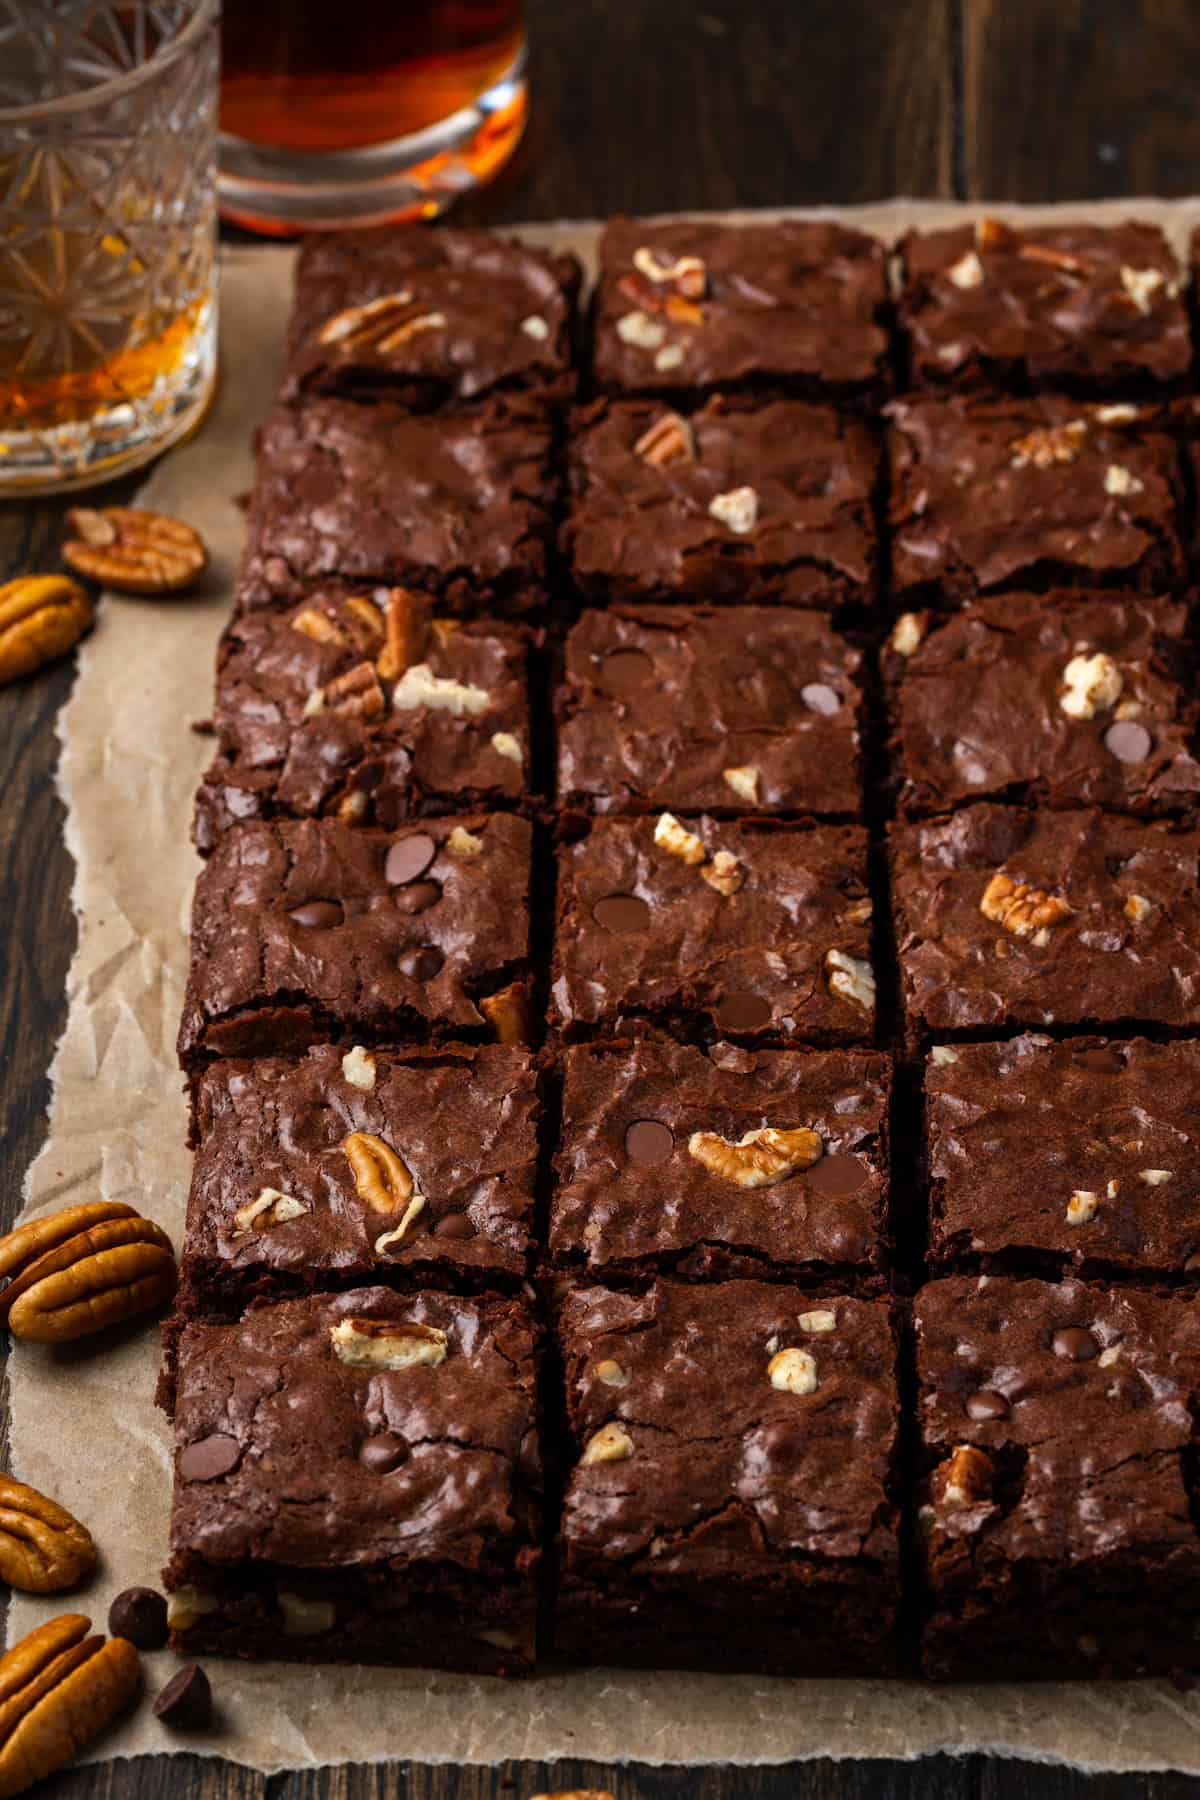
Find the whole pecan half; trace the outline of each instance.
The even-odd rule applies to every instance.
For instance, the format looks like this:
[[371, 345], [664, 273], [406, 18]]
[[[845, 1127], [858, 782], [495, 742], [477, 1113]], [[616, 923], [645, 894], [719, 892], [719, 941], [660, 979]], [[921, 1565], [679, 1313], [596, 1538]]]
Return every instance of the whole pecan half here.
[[401, 1209], [412, 1199], [415, 1184], [411, 1173], [396, 1151], [379, 1135], [356, 1130], [347, 1136], [342, 1147], [352, 1172], [358, 1194], [373, 1211], [390, 1214]]
[[134, 1646], [125, 1639], [89, 1635], [92, 1621], [82, 1614], [64, 1614], [29, 1633], [0, 1659], [0, 1800], [8, 1800], [67, 1764], [132, 1701], [140, 1686], [140, 1659]]
[[183, 521], [145, 509], [114, 506], [103, 509], [75, 508], [67, 514], [67, 525], [73, 536], [63, 545], [62, 558], [79, 574], [120, 592], [151, 596], [180, 592], [193, 586], [207, 567], [207, 551], [200, 535]]
[[93, 604], [81, 588], [66, 576], [23, 576], [0, 586], [0, 685], [22, 678], [68, 652], [92, 625], [94, 618]]
[[[91, 1226], [112, 1220], [136, 1217], [134, 1209], [124, 1203], [103, 1201], [85, 1203], [33, 1218], [0, 1238], [0, 1277], [13, 1282], [38, 1258]], [[17, 1296], [10, 1285], [0, 1293], [0, 1324], [6, 1319], [9, 1303]]]
[[0, 1475], [0, 1577], [13, 1588], [36, 1593], [58, 1592], [75, 1585], [96, 1566], [97, 1553], [91, 1534], [72, 1514], [34, 1488], [5, 1475]]
[[12, 1334], [19, 1338], [44, 1344], [72, 1341], [148, 1311], [172, 1296], [177, 1275], [171, 1243], [159, 1227], [135, 1214], [91, 1225], [28, 1264], [0, 1297]]

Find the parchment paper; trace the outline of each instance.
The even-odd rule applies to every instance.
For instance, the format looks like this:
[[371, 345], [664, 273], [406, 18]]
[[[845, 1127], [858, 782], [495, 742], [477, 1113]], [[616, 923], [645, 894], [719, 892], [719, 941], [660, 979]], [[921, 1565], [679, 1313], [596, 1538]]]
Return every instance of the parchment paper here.
[[[250, 430], [268, 409], [278, 377], [292, 253], [258, 248], [228, 252], [223, 270], [221, 382], [215, 408], [195, 438], [169, 455], [148, 480], [143, 503], [184, 516], [202, 530], [215, 554], [205, 598], [167, 604], [107, 598], [58, 728], [80, 943], [69, 974], [69, 1024], [55, 1054], [48, 1142], [27, 1177], [28, 1213], [98, 1197], [126, 1200], [180, 1238], [189, 1173], [183, 1095], [173, 1049], [186, 972], [188, 906], [197, 865], [188, 840], [192, 793], [213, 745], [188, 729], [210, 711], [213, 653], [243, 526], [234, 498], [251, 484]], [[507, 1758], [757, 1763], [824, 1755], [910, 1758], [938, 1751], [987, 1751], [1071, 1763], [1089, 1770], [1200, 1770], [1200, 1699], [1159, 1683], [934, 1689], [896, 1682], [812, 1682], [596, 1671], [544, 1678], [521, 1684], [405, 1671], [210, 1662], [222, 1727], [206, 1738], [168, 1736], [145, 1704], [95, 1749], [102, 1756], [207, 1750], [266, 1771], [348, 1760], [492, 1761]], [[90, 1525], [104, 1560], [92, 1588], [65, 1603], [89, 1611], [102, 1629], [111, 1594], [132, 1583], [154, 1584], [165, 1557], [170, 1487], [169, 1427], [152, 1404], [159, 1348], [152, 1328], [95, 1351], [84, 1346], [56, 1354], [16, 1344], [10, 1365], [13, 1472], [55, 1496]], [[844, 214], [889, 239], [912, 223], [941, 223], [981, 209], [899, 201]], [[1159, 218], [1183, 250], [1200, 203], [1135, 202], [1058, 209], [1074, 215]], [[8, 1626], [14, 1638], [63, 1608], [64, 1600], [14, 1596]], [[593, 252], [595, 226], [530, 227], [530, 241]], [[147, 1660], [151, 1692], [168, 1676], [173, 1661], [165, 1652]], [[999, 208], [1004, 215], [1053, 214], [1054, 208]]]

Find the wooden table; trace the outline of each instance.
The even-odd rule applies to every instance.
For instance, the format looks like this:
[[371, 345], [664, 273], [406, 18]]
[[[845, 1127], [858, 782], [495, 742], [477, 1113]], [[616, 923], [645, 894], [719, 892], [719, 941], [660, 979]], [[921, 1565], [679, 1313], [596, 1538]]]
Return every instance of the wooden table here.
[[[1112, 195], [1186, 195], [1200, 190], [1200, 9], [1195, 0], [697, 0], [532, 0], [534, 112], [527, 141], [495, 187], [468, 208], [471, 219], [486, 223], [675, 209], [862, 201], [896, 194], [1033, 201]], [[1183, 1777], [1086, 1780], [1071, 1773], [981, 1758], [903, 1764], [818, 1762], [765, 1770], [605, 1768], [579, 1764], [456, 1769], [398, 1765], [263, 1778], [226, 1763], [179, 1757], [112, 1764], [62, 1776], [39, 1791], [72, 1800], [385, 1800], [524, 1800], [540, 1790], [598, 1785], [624, 1800], [908, 1800], [997, 1800], [1002, 1795], [1173, 1800], [1195, 1790]], [[61, 841], [62, 811], [53, 788], [55, 718], [73, 679], [69, 662], [0, 695], [0, 1217], [4, 1227], [18, 1208], [22, 1174], [43, 1139], [49, 1057], [65, 1018], [64, 984], [75, 935], [69, 900], [71, 865]], [[0, 577], [54, 566], [61, 508], [50, 503], [0, 507]]]

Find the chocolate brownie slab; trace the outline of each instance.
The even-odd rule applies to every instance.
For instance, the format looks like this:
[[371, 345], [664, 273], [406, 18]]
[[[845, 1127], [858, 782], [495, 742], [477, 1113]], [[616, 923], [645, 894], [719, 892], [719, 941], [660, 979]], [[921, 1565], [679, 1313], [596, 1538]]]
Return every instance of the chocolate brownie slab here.
[[860, 771], [861, 653], [831, 629], [821, 614], [771, 607], [720, 607], [623, 607], [585, 613], [568, 635], [558, 699], [559, 799], [566, 805], [606, 812], [669, 808], [726, 813], [759, 810], [857, 816], [863, 807]]
[[693, 1047], [645, 1040], [571, 1047], [565, 1055], [562, 1125], [549, 1227], [549, 1249], [557, 1269], [583, 1271], [600, 1281], [665, 1274], [696, 1280], [745, 1275], [805, 1283], [877, 1284], [888, 1243], [886, 1120], [891, 1065], [872, 1052], [771, 1052], [718, 1044], [707, 1054]]
[[894, 1347], [886, 1304], [838, 1297], [815, 1304], [798, 1289], [746, 1281], [694, 1288], [662, 1281], [640, 1297], [599, 1288], [574, 1293], [560, 1309], [559, 1326], [575, 1460], [567, 1485], [562, 1523], [556, 1637], [558, 1651], [574, 1662], [830, 1676], [892, 1673], [899, 1574], [893, 1482], [897, 1415]]
[[778, 600], [827, 610], [874, 600], [877, 554], [873, 502], [879, 471], [878, 443], [866, 425], [825, 408], [785, 401], [748, 406], [744, 399], [715, 398], [688, 418], [657, 401], [599, 402], [575, 416], [569, 445], [571, 504], [562, 540], [577, 584], [590, 598], [647, 600]]
[[168, 1569], [172, 1647], [181, 1655], [224, 1654], [262, 1660], [374, 1662], [512, 1675], [530, 1672], [534, 1663], [540, 1495], [533, 1324], [523, 1305], [510, 1299], [463, 1299], [441, 1294], [400, 1295], [381, 1286], [332, 1297], [320, 1295], [252, 1309], [239, 1324], [189, 1324], [179, 1345], [175, 1479]]
[[936, 1679], [1056, 1680], [1194, 1674], [1200, 1665], [1195, 1619], [1200, 1602], [1200, 1549], [1194, 1503], [1195, 1419], [1200, 1389], [1200, 1308], [1133, 1289], [1108, 1290], [1069, 1279], [1060, 1284], [968, 1277], [932, 1283], [914, 1300], [924, 1481], [918, 1520], [926, 1587], [922, 1667]]

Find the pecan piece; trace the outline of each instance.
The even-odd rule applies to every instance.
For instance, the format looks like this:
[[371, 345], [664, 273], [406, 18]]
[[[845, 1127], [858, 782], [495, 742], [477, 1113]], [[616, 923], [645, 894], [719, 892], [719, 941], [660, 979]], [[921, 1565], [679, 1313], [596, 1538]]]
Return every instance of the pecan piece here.
[[385, 618], [385, 644], [377, 659], [378, 674], [382, 680], [398, 681], [409, 667], [421, 663], [424, 646], [424, 619], [421, 606], [416, 595], [403, 587], [390, 589]]
[[665, 411], [641, 435], [634, 444], [634, 453], [646, 463], [655, 467], [665, 467], [677, 461], [694, 461], [696, 457], [694, 435], [689, 422], [674, 411]]
[[329, 683], [324, 691], [327, 707], [343, 716], [369, 719], [379, 716], [385, 709], [386, 702], [373, 664], [367, 660], [356, 665]]
[[140, 1684], [140, 1660], [134, 1646], [123, 1638], [105, 1639], [89, 1635], [91, 1622], [85, 1615], [64, 1614], [29, 1633], [0, 1659], [0, 1800], [7, 1800], [70, 1762], [132, 1701]]
[[356, 350], [370, 350], [385, 353], [399, 348], [412, 337], [424, 331], [445, 328], [446, 317], [438, 312], [425, 310], [420, 302], [414, 302], [411, 290], [405, 289], [335, 313], [324, 322], [317, 335], [321, 344]]
[[694, 1132], [688, 1140], [688, 1153], [709, 1171], [744, 1188], [756, 1188], [773, 1184], [798, 1171], [806, 1170], [818, 1161], [824, 1151], [818, 1133], [806, 1128], [780, 1129], [764, 1127], [746, 1133], [739, 1141], [731, 1141], [714, 1132]]
[[415, 1184], [411, 1173], [393, 1148], [377, 1135], [356, 1130], [344, 1139], [342, 1147], [352, 1172], [359, 1197], [375, 1212], [391, 1214], [398, 1211], [413, 1199]]
[[103, 509], [73, 508], [67, 515], [67, 527], [74, 535], [63, 545], [62, 558], [79, 574], [118, 591], [142, 595], [159, 595], [181, 592], [193, 586], [207, 568], [208, 554], [201, 536], [183, 521], [145, 509], [114, 506]]
[[12, 1335], [31, 1342], [54, 1343], [72, 1341], [155, 1308], [174, 1294], [176, 1275], [174, 1257], [169, 1238], [155, 1224], [134, 1214], [90, 1226], [31, 1262], [0, 1296]]
[[1025, 883], [1016, 883], [999, 870], [990, 880], [980, 901], [980, 911], [988, 918], [1019, 937], [1031, 937], [1042, 948], [1048, 940], [1048, 931], [1070, 915], [1072, 910], [1064, 897], [1034, 888]]
[[291, 620], [291, 628], [317, 642], [345, 645], [345, 635], [336, 622], [325, 613], [314, 607], [310, 606], [305, 608]]
[[956, 1447], [948, 1458], [936, 1471], [932, 1483], [933, 1495], [937, 1504], [945, 1506], [968, 1505], [988, 1500], [992, 1495], [995, 1473], [992, 1461], [984, 1452], [973, 1446], [964, 1444]]
[[22, 678], [70, 651], [95, 620], [91, 600], [77, 584], [64, 576], [23, 576], [0, 586], [0, 685]]
[[1036, 242], [1026, 242], [1021, 245], [1018, 254], [1020, 259], [1041, 264], [1072, 275], [1084, 275], [1089, 267], [1082, 259], [1057, 247]]
[[531, 1034], [527, 988], [522, 982], [513, 982], [492, 995], [483, 997], [479, 1002], [480, 1010], [490, 1023], [500, 1044], [525, 1045], [531, 1043]]
[[1011, 465], [1014, 469], [1021, 469], [1031, 464], [1042, 471], [1058, 464], [1068, 464], [1077, 459], [1087, 432], [1087, 424], [1082, 418], [1051, 427], [1037, 427], [1025, 435], [1012, 441], [1009, 447], [1012, 452]]
[[416, 1322], [404, 1322], [363, 1318], [347, 1318], [330, 1328], [331, 1347], [337, 1358], [348, 1366], [368, 1367], [401, 1370], [417, 1366], [439, 1367], [448, 1355], [448, 1334], [441, 1329]]
[[372, 600], [364, 595], [351, 595], [342, 602], [341, 609], [346, 628], [356, 647], [364, 656], [377, 657], [384, 641], [385, 633], [384, 621], [379, 608]]
[[[38, 1258], [90, 1227], [111, 1220], [137, 1217], [132, 1207], [120, 1202], [90, 1202], [35, 1217], [0, 1238], [0, 1278], [7, 1278], [11, 1283]], [[0, 1293], [0, 1325], [7, 1319], [8, 1307], [16, 1296], [11, 1284]]]
[[56, 1593], [75, 1585], [96, 1566], [97, 1551], [90, 1533], [72, 1514], [34, 1488], [5, 1475], [0, 1475], [0, 1577], [11, 1587], [31, 1593]]

